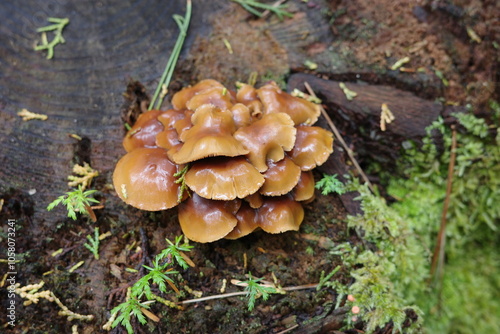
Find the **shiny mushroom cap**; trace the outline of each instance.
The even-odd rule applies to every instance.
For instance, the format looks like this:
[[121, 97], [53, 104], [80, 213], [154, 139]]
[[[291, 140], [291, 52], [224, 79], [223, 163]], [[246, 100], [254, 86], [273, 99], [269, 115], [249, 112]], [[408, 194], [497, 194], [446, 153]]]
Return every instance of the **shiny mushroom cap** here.
[[174, 175], [178, 170], [177, 166], [168, 159], [167, 152], [161, 148], [138, 148], [124, 155], [118, 162], [113, 173], [113, 184], [118, 195], [124, 202], [142, 210], [153, 211], [157, 211], [175, 207], [178, 203], [179, 189], [179, 185], [175, 183], [176, 179]]
[[299, 181], [301, 173], [300, 167], [293, 163], [291, 159], [286, 156], [283, 159], [277, 162], [270, 162], [268, 170], [264, 174], [265, 182], [259, 191], [262, 195], [271, 196], [278, 196], [283, 195], [291, 191], [296, 186]]
[[294, 122], [295, 125], [311, 125], [316, 122], [320, 114], [320, 109], [318, 105], [301, 98], [293, 96], [281, 90], [274, 81], [256, 90], [263, 105], [264, 114], [279, 112], [283, 112], [289, 114]]
[[234, 240], [245, 236], [251, 233], [258, 228], [259, 228], [257, 211], [252, 208], [246, 203], [242, 201], [242, 204], [235, 216], [237, 220], [237, 224], [231, 232], [224, 237], [228, 239]]
[[127, 152], [129, 152], [137, 148], [142, 147], [156, 147], [156, 135], [161, 132], [164, 128], [161, 122], [157, 119], [162, 112], [163, 111], [157, 110], [151, 110], [144, 113], [139, 116], [136, 122], [128, 132], [123, 140], [123, 146]]
[[[157, 134], [156, 139], [156, 146], [164, 148], [168, 150], [180, 144], [179, 134], [175, 126], [179, 126], [179, 122], [187, 123], [191, 126], [190, 118], [192, 113], [188, 113], [187, 110], [179, 110], [171, 109], [164, 112], [158, 116], [158, 120], [163, 124], [164, 130]], [[186, 122], [186, 117], [188, 119]]]
[[249, 152], [247, 156], [250, 162], [256, 167], [259, 172], [264, 172], [268, 169], [267, 160], [277, 162], [284, 158], [285, 152], [293, 148], [295, 141], [296, 130], [290, 116], [284, 113], [274, 113], [265, 115], [260, 119], [248, 126], [240, 128], [234, 133], [234, 138], [241, 142]]
[[294, 200], [303, 202], [307, 203], [313, 200], [315, 195], [315, 182], [314, 177], [312, 171], [302, 171], [299, 181], [293, 190], [292, 193]]
[[232, 97], [231, 93], [229, 93], [225, 87], [211, 87], [197, 93], [186, 103], [186, 107], [191, 110], [195, 110], [201, 106], [205, 104], [211, 104], [221, 109], [230, 109], [233, 104], [234, 100]]
[[203, 243], [216, 241], [224, 237], [233, 230], [237, 223], [235, 215], [241, 204], [241, 200], [225, 201], [216, 201], [203, 198], [194, 193], [190, 197], [179, 205], [179, 211], [178, 216], [182, 231], [188, 239]]
[[203, 105], [196, 110], [191, 119], [193, 126], [180, 134], [180, 140], [184, 142], [180, 149], [168, 153], [174, 163], [183, 164], [208, 157], [219, 156], [228, 156], [233, 157], [247, 154], [249, 151], [238, 141], [234, 138], [232, 134], [236, 128], [230, 110], [222, 110], [212, 105]]
[[205, 198], [217, 200], [232, 200], [236, 198], [243, 198], [256, 192], [264, 183], [264, 177], [243, 157], [227, 158], [229, 157], [216, 157], [214, 158], [208, 158], [197, 161], [192, 164], [185, 176], [185, 181], [189, 188], [199, 195]]
[[296, 231], [299, 229], [304, 217], [304, 210], [301, 204], [293, 200], [288, 194], [284, 196], [266, 198], [262, 206], [257, 210], [259, 226], [265, 231], [269, 233], [280, 233], [291, 230]]
[[294, 163], [300, 166], [303, 171], [308, 171], [324, 163], [333, 151], [333, 134], [330, 132], [322, 128], [314, 126], [297, 126], [297, 135], [294, 148], [289, 153], [289, 154]]
[[215, 80], [210, 79], [206, 79], [197, 83], [196, 85], [184, 88], [175, 94], [172, 98], [172, 106], [176, 109], [186, 109], [188, 101], [192, 99], [195, 95], [199, 93], [214, 87], [224, 88], [224, 86], [219, 82]]

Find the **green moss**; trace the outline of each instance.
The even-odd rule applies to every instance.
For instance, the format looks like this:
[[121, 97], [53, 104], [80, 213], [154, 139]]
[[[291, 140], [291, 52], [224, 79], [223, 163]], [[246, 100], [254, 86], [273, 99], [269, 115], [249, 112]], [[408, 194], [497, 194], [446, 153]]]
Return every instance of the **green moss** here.
[[[455, 115], [460, 124], [457, 133], [456, 161], [449, 209], [447, 213], [446, 246], [446, 258], [442, 273], [432, 280], [430, 276], [430, 260], [439, 228], [446, 192], [446, 186], [452, 139], [452, 130], [440, 119], [428, 128], [428, 134], [419, 145], [410, 141], [404, 144], [405, 149], [397, 168], [399, 173], [381, 176], [388, 181], [387, 191], [396, 202], [389, 205], [380, 196], [370, 193], [367, 187], [354, 180], [345, 186], [348, 191], [358, 190], [364, 215], [347, 217], [348, 226], [355, 229], [364, 241], [355, 247], [350, 244], [339, 244], [331, 253], [342, 258], [343, 266], [355, 280], [349, 287], [327, 276], [322, 285], [334, 288], [341, 295], [352, 294], [356, 300], [347, 302], [349, 306], [357, 306], [361, 309], [358, 315], [365, 321], [365, 332], [370, 332], [391, 322], [399, 332], [423, 331], [427, 333], [500, 333], [500, 299], [500, 255], [498, 251], [500, 212], [500, 130], [498, 122], [500, 110], [494, 109], [495, 113], [491, 119], [498, 124], [487, 125], [485, 121], [470, 114], [459, 114]], [[419, 320], [409, 328], [402, 328], [409, 307], [419, 315]]]

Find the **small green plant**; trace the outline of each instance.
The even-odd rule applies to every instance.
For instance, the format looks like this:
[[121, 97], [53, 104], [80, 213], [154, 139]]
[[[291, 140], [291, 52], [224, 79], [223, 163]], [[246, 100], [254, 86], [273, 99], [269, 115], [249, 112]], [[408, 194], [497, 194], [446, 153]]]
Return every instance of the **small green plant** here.
[[281, 5], [275, 6], [267, 4], [254, 0], [230, 0], [239, 4], [246, 10], [252, 14], [260, 18], [264, 15], [264, 12], [258, 11], [261, 10], [268, 11], [274, 13], [281, 21], [286, 17], [293, 17], [293, 14], [289, 12], [284, 8], [288, 7], [285, 5]]
[[[189, 252], [193, 247], [186, 243], [180, 244], [184, 236], [175, 237], [175, 244], [166, 238], [169, 246], [156, 255], [152, 262], [153, 267], [143, 265], [149, 272], [134, 283], [129, 289], [126, 300], [111, 310], [111, 328], [114, 328], [120, 324], [125, 327], [129, 334], [133, 333], [132, 322], [134, 316], [142, 325], [147, 322], [146, 316], [152, 318], [153, 316], [147, 310], [150, 304], [156, 301], [173, 308], [180, 308], [177, 304], [165, 299], [153, 292], [152, 287], [156, 286], [161, 293], [168, 294], [167, 284], [175, 291], [179, 293], [172, 276], [180, 272], [173, 270], [172, 266], [176, 264], [185, 269], [189, 267], [181, 252]], [[142, 301], [145, 297], [146, 301]]]
[[94, 235], [93, 239], [90, 235], [87, 235], [87, 237], [88, 243], [83, 244], [87, 249], [91, 251], [94, 256], [95, 260], [99, 260], [99, 245], [100, 241], [99, 236], [99, 229], [97, 226], [94, 230]]
[[143, 325], [147, 323], [147, 319], [142, 310], [145, 309], [149, 309], [150, 307], [147, 302], [139, 302], [138, 298], [134, 296], [131, 296], [131, 289], [129, 288], [127, 295], [126, 301], [120, 304], [112, 309], [111, 313], [116, 316], [111, 326], [113, 328], [119, 325], [123, 325], [129, 334], [134, 333], [131, 320], [133, 316]]
[[75, 190], [67, 192], [66, 194], [59, 197], [47, 206], [47, 210], [50, 211], [60, 204], [66, 206], [68, 217], [72, 218], [73, 220], [77, 220], [76, 212], [77, 212], [89, 215], [95, 222], [95, 215], [91, 207], [91, 203], [99, 203], [99, 201], [91, 197], [97, 190], [89, 190], [83, 191], [80, 185], [79, 188]]
[[322, 195], [327, 195], [332, 193], [336, 193], [340, 195], [344, 194], [346, 191], [346, 189], [343, 183], [337, 178], [337, 174], [329, 175], [324, 174], [322, 179], [321, 179], [316, 183], [315, 188], [319, 190], [321, 190]]
[[264, 278], [254, 279], [250, 272], [248, 275], [248, 280], [240, 282], [239, 285], [245, 286], [245, 291], [247, 292], [246, 296], [248, 297], [248, 310], [251, 311], [254, 309], [256, 299], [260, 297], [265, 301], [269, 298], [270, 294], [278, 294], [282, 292], [273, 285], [269, 284], [258, 284]]
[[189, 265], [186, 261], [181, 252], [189, 252], [194, 247], [185, 242], [181, 246], [180, 243], [184, 236], [179, 236], [175, 238], [175, 244], [168, 239], [164, 239], [170, 244], [158, 255], [158, 259], [161, 260], [167, 258], [167, 259], [171, 258], [175, 262], [184, 269], [188, 269]]
[[[59, 44], [66, 43], [62, 35], [62, 32], [66, 25], [70, 23], [68, 18], [56, 18], [50, 17], [46, 20], [53, 24], [43, 27], [37, 29], [37, 32], [41, 33], [41, 45], [35, 45], [34, 50], [36, 51], [47, 50], [47, 59], [53, 58], [54, 52], [54, 48]], [[54, 36], [53, 40], [49, 42], [47, 38], [47, 32], [51, 32], [49, 31], [54, 31]]]
[[178, 193], [178, 203], [180, 203], [183, 199], [185, 191], [189, 196], [190, 194], [188, 188], [186, 184], [185, 177], [186, 174], [189, 169], [189, 164], [185, 164], [187, 165], [181, 170], [172, 175], [176, 178], [175, 182], [176, 184], [180, 184], [180, 187]]
[[173, 279], [169, 277], [169, 275], [178, 274], [178, 272], [171, 269], [166, 269], [172, 264], [169, 262], [164, 262], [163, 264], [157, 255], [153, 261], [153, 267], [143, 266], [150, 271], [147, 274], [138, 280], [132, 287], [132, 296], [139, 298], [143, 296], [149, 299], [156, 299], [154, 295], [151, 290], [151, 284], [156, 284], [161, 292], [167, 293], [167, 288], [166, 284], [174, 283]]

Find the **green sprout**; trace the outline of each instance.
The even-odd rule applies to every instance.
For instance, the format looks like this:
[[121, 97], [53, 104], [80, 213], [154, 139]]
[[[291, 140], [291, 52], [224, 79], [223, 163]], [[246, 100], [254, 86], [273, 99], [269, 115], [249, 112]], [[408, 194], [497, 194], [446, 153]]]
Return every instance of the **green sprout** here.
[[[174, 284], [174, 280], [170, 276], [179, 273], [168, 267], [176, 262], [182, 267], [186, 269], [188, 265], [181, 254], [183, 251], [188, 252], [194, 247], [185, 243], [181, 245], [182, 236], [175, 237], [175, 244], [166, 239], [170, 245], [165, 249], [155, 256], [152, 267], [144, 265], [149, 272], [137, 281], [129, 288], [125, 302], [122, 303], [111, 310], [110, 327], [113, 328], [121, 324], [126, 329], [129, 334], [133, 333], [131, 321], [132, 316], [135, 316], [142, 325], [147, 322], [146, 316], [150, 318], [149, 312], [145, 310], [149, 308], [148, 304], [157, 301], [173, 308], [183, 309], [171, 301], [165, 299], [152, 292], [152, 285], [155, 284], [162, 293], [167, 293], [167, 283], [174, 291], [179, 292]], [[143, 302], [140, 300], [144, 297], [149, 300]]]
[[141, 309], [147, 309], [150, 307], [145, 303], [140, 303], [137, 297], [131, 296], [127, 296], [127, 300], [117, 306], [111, 310], [111, 314], [117, 315], [111, 326], [113, 329], [120, 324], [125, 327], [129, 334], [135, 333], [134, 332], [131, 322], [131, 317], [134, 316], [138, 319], [140, 323], [144, 325], [147, 321], [147, 320]]
[[322, 195], [327, 195], [332, 193], [336, 193], [340, 195], [344, 194], [346, 191], [346, 189], [344, 185], [341, 181], [337, 179], [337, 174], [329, 175], [324, 174], [322, 179], [317, 182], [315, 186], [315, 188], [321, 190]]
[[74, 220], [78, 219], [76, 218], [76, 212], [84, 213], [88, 215], [95, 221], [95, 215], [91, 207], [91, 203], [99, 203], [99, 201], [89, 196], [94, 194], [97, 190], [91, 190], [83, 191], [81, 184], [77, 190], [70, 191], [63, 195], [59, 197], [47, 206], [47, 210], [50, 211], [60, 204], [65, 205], [68, 212], [68, 216]]
[[[43, 27], [37, 29], [37, 32], [41, 33], [41, 45], [35, 45], [34, 50], [36, 51], [47, 50], [47, 59], [52, 59], [54, 54], [54, 47], [59, 44], [66, 43], [62, 35], [62, 32], [66, 25], [70, 23], [68, 18], [54, 18], [50, 17], [46, 20], [53, 24]], [[54, 38], [49, 42], [47, 38], [47, 32], [54, 31]]]
[[[255, 0], [230, 0], [239, 4], [246, 10], [257, 17], [262, 18], [264, 14], [264, 11], [268, 11], [273, 13], [277, 16], [279, 20], [283, 20], [284, 17], [293, 17], [293, 14], [284, 9], [288, 6], [286, 5], [279, 5], [275, 6], [259, 2]], [[258, 10], [258, 9], [265, 10], [262, 12]]]
[[89, 235], [87, 235], [87, 239], [89, 243], [85, 243], [84, 245], [87, 249], [91, 251], [94, 256], [95, 260], [99, 260], [99, 241], [100, 243], [99, 234], [99, 229], [97, 226], [94, 230], [94, 238], [93, 238]]
[[182, 256], [182, 252], [190, 252], [193, 247], [186, 243], [180, 245], [180, 242], [183, 237], [179, 236], [175, 238], [175, 244], [168, 239], [166, 240], [170, 245], [160, 253], [157, 257], [160, 260], [171, 257], [170, 258], [176, 261], [178, 265], [179, 265], [184, 269], [188, 269], [189, 265], [186, 261], [184, 257]]
[[255, 279], [252, 277], [251, 272], [249, 272], [247, 281], [243, 281], [239, 284], [245, 286], [245, 291], [247, 292], [246, 296], [248, 297], [248, 310], [251, 311], [254, 309], [256, 299], [260, 297], [265, 301], [269, 298], [270, 294], [277, 294], [283, 292], [279, 290], [274, 286], [267, 284], [258, 284], [264, 278]]
[[185, 174], [186, 174], [189, 168], [189, 165], [186, 165], [183, 169], [173, 174], [174, 177], [177, 178], [175, 181], [176, 184], [180, 184], [180, 187], [178, 195], [178, 202], [179, 204], [182, 200], [184, 196], [184, 192], [187, 192], [189, 196], [188, 188], [186, 184], [185, 178]]
[[166, 293], [167, 291], [166, 282], [174, 283], [173, 279], [167, 276], [170, 275], [179, 273], [177, 272], [166, 268], [172, 263], [168, 262], [162, 264], [159, 256], [155, 256], [157, 257], [153, 261], [153, 267], [145, 266], [144, 267], [149, 270], [149, 273], [144, 276], [135, 283], [132, 287], [132, 296], [139, 298], [144, 295], [149, 299], [155, 299], [155, 297], [151, 290], [151, 283], [156, 284], [161, 292]]
[[172, 16], [178, 26], [180, 31], [176, 43], [168, 60], [167, 64], [158, 84], [155, 92], [149, 105], [148, 110], [152, 110], [153, 108], [160, 109], [163, 99], [159, 97], [163, 87], [168, 87], [172, 76], [186, 36], [187, 34], [191, 16], [191, 0], [187, 0], [186, 12], [184, 17], [176, 14]]

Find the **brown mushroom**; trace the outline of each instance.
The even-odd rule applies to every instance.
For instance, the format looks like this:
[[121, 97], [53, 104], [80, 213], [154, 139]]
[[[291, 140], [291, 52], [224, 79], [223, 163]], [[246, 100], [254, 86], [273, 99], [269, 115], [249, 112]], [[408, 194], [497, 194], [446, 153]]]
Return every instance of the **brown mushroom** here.
[[187, 109], [186, 105], [189, 100], [194, 96], [199, 93], [205, 90], [215, 87], [224, 88], [224, 86], [219, 82], [215, 80], [210, 79], [206, 79], [197, 83], [196, 85], [184, 88], [175, 94], [172, 98], [172, 104], [175, 109]]
[[320, 114], [319, 106], [302, 98], [295, 97], [281, 90], [274, 81], [256, 90], [263, 105], [264, 114], [279, 112], [284, 112], [290, 115], [296, 126], [297, 125], [303, 124], [306, 125], [311, 125], [316, 122]]
[[292, 192], [293, 198], [297, 201], [301, 201], [307, 203], [314, 199], [315, 191], [315, 182], [314, 177], [312, 171], [302, 171], [299, 181], [295, 187]]
[[263, 196], [258, 192], [256, 192], [244, 198], [245, 201], [253, 208], [259, 208], [263, 203]]
[[205, 198], [217, 200], [232, 200], [236, 198], [243, 198], [256, 192], [264, 183], [264, 177], [243, 157], [236, 157], [232, 158], [224, 157], [216, 157], [199, 160], [193, 163], [185, 175], [185, 181], [189, 188], [199, 195]]
[[241, 200], [225, 201], [216, 201], [203, 198], [194, 193], [190, 197], [179, 205], [178, 219], [183, 232], [187, 238], [194, 241], [203, 243], [216, 241], [224, 237], [233, 230], [237, 223], [235, 215], [241, 204]]
[[241, 83], [236, 95], [236, 101], [245, 105], [248, 107], [252, 116], [259, 116], [262, 112], [263, 107], [261, 103], [257, 94], [257, 90], [253, 86], [246, 84]]
[[161, 132], [164, 128], [162, 124], [156, 118], [163, 112], [159, 110], [150, 110], [145, 113], [141, 114], [138, 118], [136, 122], [132, 127], [127, 133], [123, 140], [123, 146], [127, 152], [129, 152], [137, 148], [142, 147], [156, 147], [156, 135]]
[[221, 109], [230, 109], [234, 101], [232, 98], [231, 92], [230, 94], [225, 87], [211, 87], [202, 91], [201, 91], [196, 94], [186, 103], [186, 107], [191, 110], [195, 110], [199, 107], [205, 104], [211, 104]]
[[236, 128], [239, 128], [245, 126], [250, 125], [254, 120], [248, 107], [241, 103], [236, 103], [238, 104], [234, 104], [231, 108], [231, 111]]
[[169, 160], [166, 150], [159, 148], [138, 148], [124, 155], [118, 162], [113, 173], [113, 181], [115, 189], [119, 197], [128, 204], [140, 209], [150, 211], [156, 211], [171, 208], [178, 204], [179, 191], [179, 185], [175, 183], [176, 179], [174, 175], [178, 170], [177, 166]]
[[271, 196], [278, 196], [286, 194], [294, 188], [299, 181], [301, 173], [301, 169], [289, 158], [286, 155], [283, 159], [277, 162], [270, 162], [268, 170], [264, 173], [265, 182], [259, 191], [262, 195]]
[[190, 118], [192, 114], [192, 111], [182, 110], [178, 110], [172, 109], [164, 112], [158, 116], [158, 120], [163, 124], [164, 130], [157, 134], [156, 139], [156, 146], [164, 148], [168, 150], [180, 144], [179, 134], [175, 126], [179, 127], [180, 123], [184, 124], [188, 123], [190, 127], [191, 124]]
[[240, 83], [237, 91], [236, 98], [237, 102], [242, 103], [246, 105], [251, 102], [259, 99], [258, 98], [257, 90], [251, 85], [243, 83]]
[[266, 198], [262, 206], [257, 210], [259, 226], [265, 231], [269, 233], [280, 233], [291, 230], [297, 231], [302, 223], [304, 216], [304, 211], [302, 205], [292, 199], [288, 194], [284, 196]]
[[236, 128], [230, 110], [222, 110], [212, 105], [207, 104], [198, 108], [191, 118], [193, 125], [190, 129], [186, 130], [180, 134], [180, 140], [184, 142], [180, 149], [169, 152], [169, 156], [176, 164], [183, 164], [207, 157], [218, 156], [228, 156], [233, 157], [247, 154], [249, 151], [237, 140], [232, 135]]
[[231, 232], [224, 237], [228, 239], [234, 240], [242, 237], [247, 235], [251, 233], [258, 228], [259, 228], [257, 211], [249, 206], [246, 202], [242, 202], [242, 204], [235, 216], [237, 220], [237, 224]]
[[297, 126], [297, 135], [295, 145], [292, 150], [288, 153], [294, 163], [300, 166], [303, 171], [308, 171], [324, 163], [333, 151], [333, 137], [332, 133], [322, 128], [314, 126]]
[[265, 115], [260, 119], [248, 126], [240, 128], [233, 135], [249, 152], [247, 156], [250, 162], [256, 167], [259, 172], [265, 172], [268, 168], [266, 162], [269, 161], [277, 162], [284, 158], [285, 152], [293, 148], [295, 141], [296, 130], [290, 117], [284, 113], [275, 113]]

